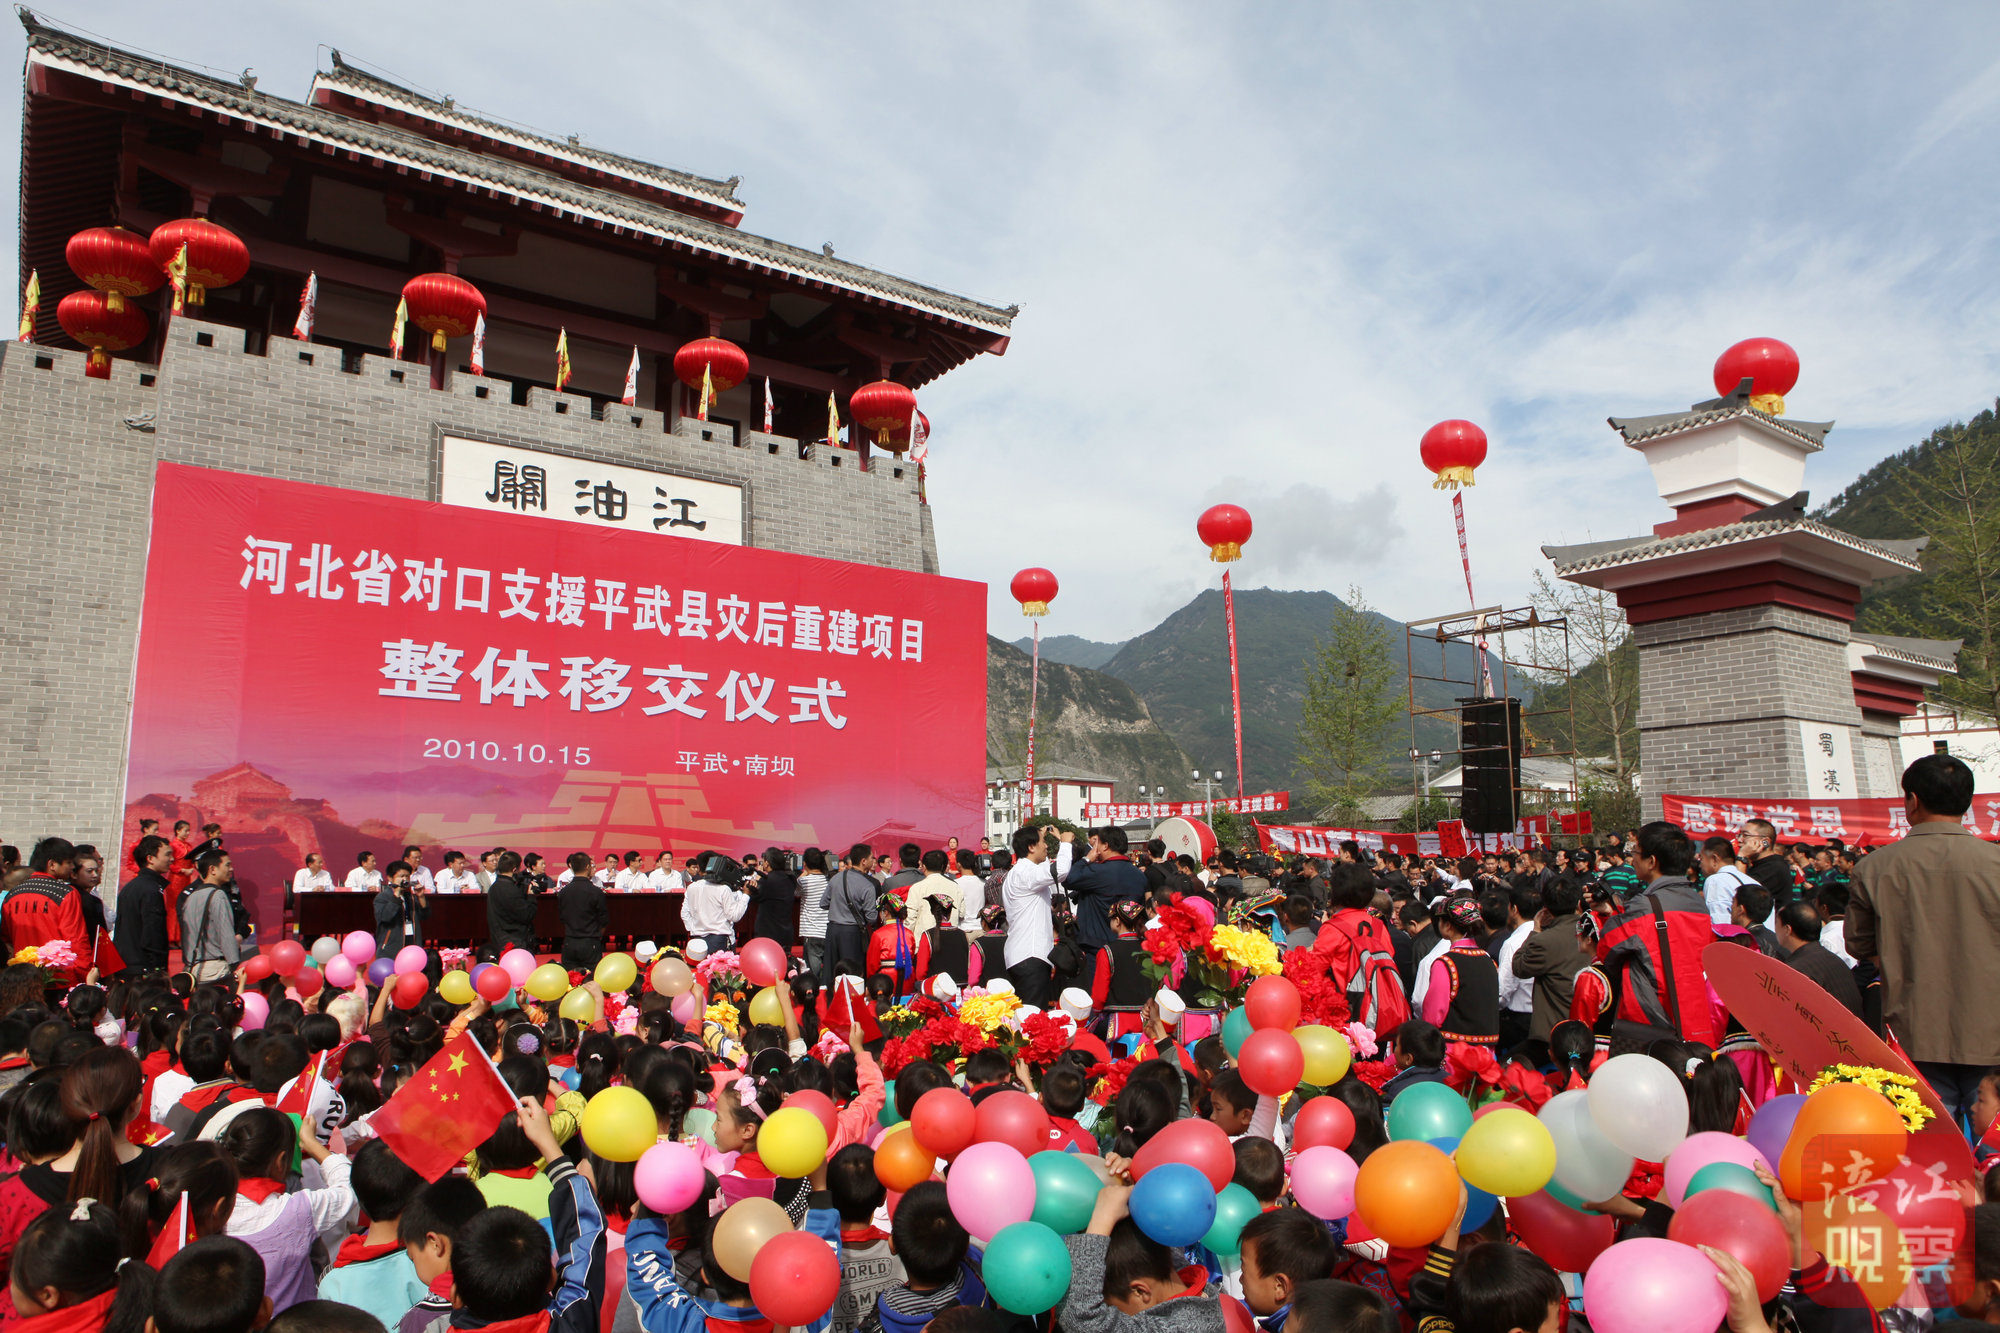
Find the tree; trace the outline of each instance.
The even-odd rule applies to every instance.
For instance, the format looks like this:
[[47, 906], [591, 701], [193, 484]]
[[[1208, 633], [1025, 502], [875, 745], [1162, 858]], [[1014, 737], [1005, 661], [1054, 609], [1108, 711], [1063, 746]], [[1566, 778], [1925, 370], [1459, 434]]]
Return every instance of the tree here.
[[1406, 712], [1394, 644], [1388, 628], [1374, 619], [1359, 589], [1350, 587], [1347, 600], [1337, 606], [1326, 637], [1315, 641], [1314, 651], [1304, 662], [1306, 682], [1296, 758], [1311, 803], [1329, 806], [1335, 823], [1357, 825], [1364, 821], [1361, 801], [1382, 787], [1389, 773], [1389, 727]]
[[[1560, 664], [1569, 671], [1566, 685], [1558, 682], [1545, 696], [1538, 690], [1537, 708], [1560, 707], [1565, 700], [1574, 719], [1574, 733], [1557, 737], [1579, 756], [1600, 752], [1609, 757], [1611, 783], [1629, 791], [1639, 758], [1638, 732], [1639, 680], [1637, 653], [1625, 615], [1612, 592], [1568, 583], [1554, 584], [1544, 572], [1537, 571], [1531, 601], [1541, 620], [1561, 619], [1567, 623], [1569, 661]], [[1555, 634], [1544, 630], [1535, 646], [1538, 661]]]

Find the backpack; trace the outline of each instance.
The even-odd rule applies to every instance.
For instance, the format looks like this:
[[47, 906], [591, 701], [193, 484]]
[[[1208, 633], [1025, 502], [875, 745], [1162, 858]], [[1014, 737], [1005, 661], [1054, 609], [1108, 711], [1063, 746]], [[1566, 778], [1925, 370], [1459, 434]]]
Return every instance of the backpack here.
[[1359, 961], [1355, 974], [1347, 981], [1352, 1018], [1378, 1033], [1388, 1033], [1410, 1018], [1410, 1007], [1396, 963], [1388, 930], [1380, 921], [1364, 912], [1344, 917], [1336, 914], [1325, 925], [1347, 943]]

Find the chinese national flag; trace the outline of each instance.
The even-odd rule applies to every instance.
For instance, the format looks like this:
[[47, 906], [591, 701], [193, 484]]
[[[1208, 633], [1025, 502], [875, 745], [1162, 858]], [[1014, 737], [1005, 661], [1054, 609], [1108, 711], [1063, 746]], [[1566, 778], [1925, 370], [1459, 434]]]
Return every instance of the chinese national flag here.
[[453, 1039], [368, 1120], [372, 1129], [402, 1161], [429, 1181], [437, 1181], [494, 1132], [504, 1116], [518, 1107], [517, 1100], [468, 1031]]
[[127, 965], [113, 945], [110, 931], [98, 930], [94, 935], [91, 966], [97, 969], [101, 976], [110, 977], [124, 970]]
[[153, 1242], [146, 1261], [156, 1270], [164, 1265], [166, 1261], [195, 1239], [188, 1196], [184, 1193], [175, 1209]]

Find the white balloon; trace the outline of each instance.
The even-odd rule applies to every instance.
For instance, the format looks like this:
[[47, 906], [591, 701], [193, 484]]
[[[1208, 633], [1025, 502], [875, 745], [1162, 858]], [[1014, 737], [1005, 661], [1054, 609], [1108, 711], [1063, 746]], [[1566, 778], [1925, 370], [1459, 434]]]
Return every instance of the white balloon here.
[[1587, 1091], [1589, 1115], [1605, 1138], [1618, 1148], [1648, 1162], [1663, 1163], [1674, 1148], [1686, 1138], [1689, 1114], [1686, 1092], [1681, 1080], [1665, 1064], [1643, 1053], [1632, 1053], [1608, 1059], [1591, 1077]]
[[309, 954], [315, 962], [322, 966], [336, 954], [341, 952], [341, 942], [330, 936], [323, 936], [314, 943]]
[[1587, 1203], [1613, 1198], [1627, 1182], [1634, 1164], [1633, 1155], [1622, 1152], [1599, 1131], [1590, 1113], [1586, 1089], [1575, 1089], [1556, 1094], [1541, 1109], [1538, 1116], [1553, 1138], [1556, 1148], [1555, 1183]]

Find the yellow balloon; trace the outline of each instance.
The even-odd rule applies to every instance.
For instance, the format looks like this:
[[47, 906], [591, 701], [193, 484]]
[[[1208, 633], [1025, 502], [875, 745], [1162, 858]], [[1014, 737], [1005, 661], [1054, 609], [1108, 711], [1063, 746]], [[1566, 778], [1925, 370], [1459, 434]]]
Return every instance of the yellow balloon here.
[[1351, 1049], [1344, 1035], [1322, 1024], [1296, 1028], [1293, 1034], [1304, 1055], [1303, 1081], [1324, 1089], [1337, 1082], [1348, 1072], [1352, 1058]]
[[774, 1236], [793, 1229], [785, 1209], [768, 1198], [752, 1196], [731, 1205], [717, 1218], [711, 1233], [709, 1251], [728, 1274], [747, 1284], [756, 1253]]
[[790, 1179], [807, 1177], [825, 1161], [829, 1144], [824, 1125], [813, 1112], [802, 1107], [781, 1108], [770, 1115], [758, 1132], [756, 1141], [758, 1158], [777, 1176]]
[[571, 990], [562, 997], [558, 1010], [559, 1016], [584, 1024], [594, 1023], [598, 1016], [595, 997], [586, 989], [578, 987]]
[[468, 973], [462, 971], [454, 970], [443, 975], [439, 985], [439, 994], [446, 1000], [455, 1005], [465, 1005], [470, 1003], [475, 995]]
[[782, 999], [778, 988], [774, 986], [761, 989], [752, 996], [749, 1006], [749, 1016], [752, 1024], [765, 1024], [783, 1027], [785, 1020], [784, 1006], [786, 1002]]
[[629, 955], [615, 952], [605, 956], [595, 968], [595, 979], [600, 987], [607, 993], [623, 992], [633, 985], [637, 977], [637, 965]]
[[551, 1001], [561, 998], [570, 988], [567, 972], [558, 964], [553, 962], [540, 965], [532, 972], [524, 986], [532, 996], [543, 1001]]
[[653, 989], [659, 993], [671, 997], [682, 994], [693, 988], [696, 982], [694, 974], [682, 958], [675, 956], [669, 956], [656, 963], [652, 970], [651, 977]]
[[634, 1162], [655, 1144], [659, 1136], [658, 1120], [650, 1101], [641, 1093], [630, 1087], [612, 1086], [598, 1093], [587, 1103], [581, 1118], [581, 1130], [586, 1146], [593, 1152], [609, 1161]]
[[1520, 1108], [1508, 1107], [1482, 1115], [1462, 1136], [1454, 1158], [1465, 1182], [1498, 1197], [1523, 1197], [1544, 1189], [1552, 1178], [1557, 1152], [1551, 1133], [1535, 1115]]

